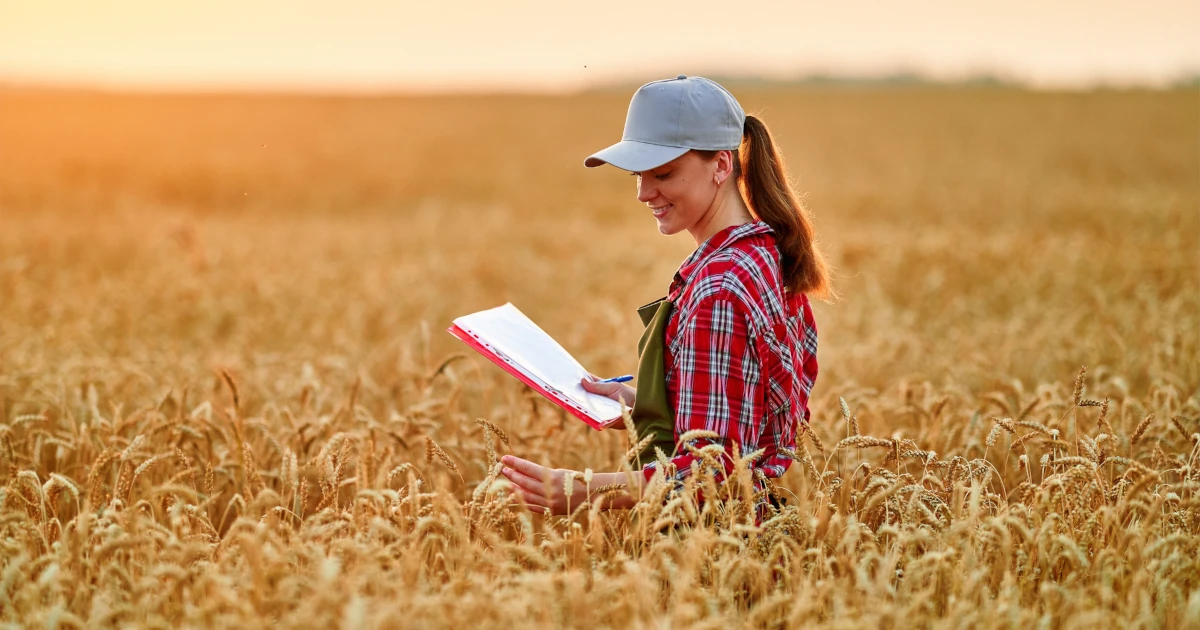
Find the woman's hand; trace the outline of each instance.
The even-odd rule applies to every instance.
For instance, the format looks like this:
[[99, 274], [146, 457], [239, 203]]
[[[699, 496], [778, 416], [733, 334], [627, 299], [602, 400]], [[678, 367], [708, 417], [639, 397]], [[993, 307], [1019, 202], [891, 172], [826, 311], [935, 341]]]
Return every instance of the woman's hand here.
[[[531, 511], [546, 514], [565, 515], [587, 501], [587, 490], [582, 480], [582, 473], [560, 469], [551, 469], [511, 455], [505, 455], [501, 460], [505, 467], [502, 471], [503, 475], [518, 488], [517, 492]], [[572, 472], [574, 477], [569, 494], [565, 486], [567, 472]]]
[[[511, 455], [505, 455], [500, 459], [503, 465], [502, 474], [516, 487], [513, 492], [521, 497], [529, 510], [542, 514], [565, 515], [589, 501], [588, 490], [594, 491], [598, 488], [619, 484], [627, 486], [627, 492], [607, 495], [601, 507], [609, 509], [626, 509], [632, 507], [640, 496], [645, 482], [644, 477], [639, 471], [629, 474], [620, 472], [610, 473], [594, 473], [590, 485], [584, 485], [583, 473], [561, 469], [551, 469]], [[569, 493], [565, 487], [567, 473], [573, 473], [572, 486]]]
[[[596, 376], [588, 374], [590, 378], [581, 379], [581, 386], [588, 392], [608, 397], [618, 402], [622, 402], [631, 409], [634, 405], [636, 397], [636, 389], [624, 383], [602, 383]], [[626, 429], [624, 418], [620, 419], [605, 428]]]

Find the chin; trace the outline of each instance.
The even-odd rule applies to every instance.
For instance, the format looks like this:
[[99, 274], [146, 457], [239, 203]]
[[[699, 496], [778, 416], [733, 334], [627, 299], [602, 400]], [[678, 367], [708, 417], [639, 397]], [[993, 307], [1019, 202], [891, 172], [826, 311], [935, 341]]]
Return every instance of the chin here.
[[681, 232], [682, 228], [669, 221], [665, 222], [658, 219], [658, 228], [661, 234], [669, 236]]

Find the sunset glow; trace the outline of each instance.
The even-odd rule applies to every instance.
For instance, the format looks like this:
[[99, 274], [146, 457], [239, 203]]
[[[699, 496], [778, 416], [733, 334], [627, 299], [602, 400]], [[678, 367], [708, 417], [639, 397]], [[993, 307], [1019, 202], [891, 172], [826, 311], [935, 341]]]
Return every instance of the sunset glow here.
[[764, 2], [748, 4], [712, 0], [582, 3], [543, 0], [406, 2], [379, 0], [312, 1], [122, 0], [102, 3], [73, 0], [0, 3], [0, 82], [59, 83], [166, 88], [221, 87], [452, 90], [524, 89], [566, 91], [597, 84], [680, 72], [786, 78], [819, 72], [866, 75], [906, 70], [952, 79], [986, 72], [1050, 87], [1095, 83], [1162, 84], [1200, 70], [1200, 3], [1188, 0], [1146, 2], [928, 1], [897, 3]]

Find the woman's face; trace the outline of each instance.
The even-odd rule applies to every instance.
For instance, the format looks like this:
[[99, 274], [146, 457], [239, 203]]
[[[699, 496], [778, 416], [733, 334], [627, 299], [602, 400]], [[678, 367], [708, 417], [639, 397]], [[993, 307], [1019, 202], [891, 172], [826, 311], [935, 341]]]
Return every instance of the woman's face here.
[[657, 222], [660, 233], [670, 235], [696, 226], [713, 205], [718, 186], [716, 181], [718, 160], [706, 160], [692, 150], [680, 157], [655, 169], [636, 173], [638, 190], [638, 200], [646, 204]]

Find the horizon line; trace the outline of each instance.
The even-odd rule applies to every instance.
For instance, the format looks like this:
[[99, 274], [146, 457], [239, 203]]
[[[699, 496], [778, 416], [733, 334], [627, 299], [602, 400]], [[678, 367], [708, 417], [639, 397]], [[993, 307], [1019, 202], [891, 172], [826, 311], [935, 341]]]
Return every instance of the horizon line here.
[[[367, 83], [339, 82], [239, 81], [195, 81], [172, 83], [157, 81], [42, 79], [28, 79], [0, 76], [0, 91], [90, 92], [140, 94], [217, 94], [345, 96], [415, 96], [500, 95], [566, 96], [637, 88], [645, 81], [622, 78], [615, 78], [584, 85], [568, 85], [561, 89], [535, 87], [527, 84], [487, 83], [474, 88], [463, 85], [436, 86], [381, 82]], [[1151, 91], [1174, 91], [1200, 87], [1200, 69], [1180, 72], [1173, 78], [1161, 80], [1095, 79], [1079, 81], [1032, 81], [1008, 73], [983, 71], [955, 77], [940, 77], [933, 74], [897, 68], [892, 71], [869, 73], [814, 71], [788, 78], [747, 74], [709, 73], [703, 75], [723, 84], [767, 88], [799, 87], [845, 89], [896, 88], [984, 88], [1011, 89], [1034, 92]]]

